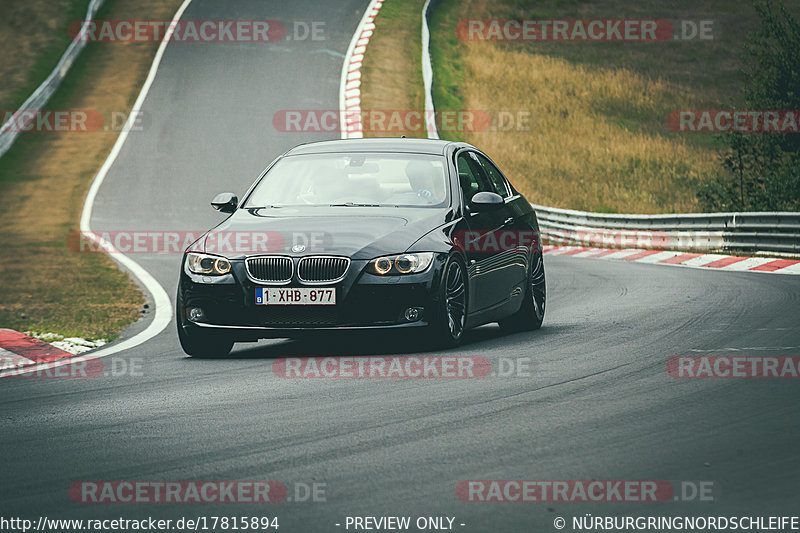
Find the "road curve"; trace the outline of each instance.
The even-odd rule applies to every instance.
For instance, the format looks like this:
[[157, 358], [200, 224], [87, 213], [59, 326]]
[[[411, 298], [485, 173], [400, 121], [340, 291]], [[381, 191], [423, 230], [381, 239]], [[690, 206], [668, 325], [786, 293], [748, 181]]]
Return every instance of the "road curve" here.
[[[447, 354], [483, 356], [496, 365], [501, 358], [530, 358], [530, 375], [462, 380], [310, 380], [277, 378], [271, 369], [275, 357], [301, 355], [433, 354], [411, 340], [382, 336], [328, 338], [317, 342], [272, 341], [238, 346], [229, 359], [195, 360], [184, 357], [172, 326], [147, 343], [119, 355], [139, 369], [133, 374], [85, 379], [4, 379], [0, 384], [0, 454], [4, 461], [0, 515], [60, 518], [170, 518], [221, 515], [278, 515], [282, 531], [342, 531], [346, 515], [454, 516], [458, 531], [552, 531], [554, 518], [582, 515], [772, 515], [797, 513], [798, 380], [680, 380], [666, 374], [666, 360], [677, 355], [800, 355], [800, 280], [787, 276], [718, 272], [551, 256], [546, 260], [549, 302], [541, 331], [504, 336], [495, 325], [470, 332], [463, 347]], [[170, 44], [144, 107], [146, 130], [131, 134], [98, 194], [91, 223], [94, 230], [201, 230], [221, 219], [207, 204], [216, 191], [242, 192], [270, 159], [298, 142], [336, 137], [338, 133], [297, 135], [274, 131], [271, 117], [280, 109], [337, 109], [342, 57], [367, 1], [332, 3], [193, 0], [184, 19], [263, 19], [324, 21], [328, 40], [248, 44]], [[456, 484], [469, 479], [613, 479], [714, 481], [715, 503], [465, 503], [456, 498]], [[258, 505], [132, 504], [98, 505], [74, 503], [67, 492], [71, 484], [83, 480], [276, 480], [288, 485], [325, 483], [325, 502]], [[180, 255], [162, 254], [135, 257], [173, 296]]]

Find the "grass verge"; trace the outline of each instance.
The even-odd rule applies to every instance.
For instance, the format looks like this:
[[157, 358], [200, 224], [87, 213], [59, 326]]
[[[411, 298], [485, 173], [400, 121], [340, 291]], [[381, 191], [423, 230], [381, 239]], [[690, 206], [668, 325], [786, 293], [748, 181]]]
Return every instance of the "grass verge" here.
[[[4, 199], [0, 222], [4, 230], [0, 235], [0, 279], [0, 327], [56, 333], [68, 337], [77, 336], [89, 339], [113, 339], [123, 327], [138, 319], [145, 298], [133, 282], [106, 254], [74, 253], [66, 245], [70, 232], [77, 231], [84, 198], [92, 179], [116, 140], [118, 131], [40, 133], [23, 133], [0, 162], [0, 197]], [[98, 110], [107, 118], [112, 111], [129, 112], [147, 73], [159, 43], [88, 43], [57, 92], [48, 104], [48, 109]], [[121, 20], [170, 19], [180, 4], [179, 0], [143, 0], [137, 1], [107, 0], [96, 18]]]
[[[381, 80], [377, 83], [362, 83], [361, 107], [364, 119], [363, 128], [365, 137], [427, 137], [424, 124], [419, 128], [414, 121], [406, 120], [412, 112], [422, 113], [424, 109], [424, 91], [420, 59], [421, 53], [421, 13], [424, 0], [386, 1], [375, 20], [376, 27], [368, 45], [361, 71], [363, 80]], [[393, 116], [402, 120], [399, 126], [392, 125]]]

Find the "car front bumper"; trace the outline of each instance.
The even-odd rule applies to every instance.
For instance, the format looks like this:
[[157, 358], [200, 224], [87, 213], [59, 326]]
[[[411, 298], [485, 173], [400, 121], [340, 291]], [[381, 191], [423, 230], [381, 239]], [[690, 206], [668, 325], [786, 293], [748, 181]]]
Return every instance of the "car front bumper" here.
[[[238, 340], [248, 340], [300, 336], [308, 332], [401, 329], [428, 326], [438, 307], [437, 296], [443, 261], [438, 255], [429, 269], [420, 274], [378, 276], [365, 272], [368, 260], [352, 260], [344, 279], [334, 284], [326, 285], [313, 285], [314, 288], [332, 287], [336, 289], [336, 305], [256, 305], [255, 300], [256, 288], [274, 286], [254, 281], [247, 274], [243, 261], [231, 260], [231, 274], [215, 277], [196, 275], [183, 268], [178, 290], [177, 313], [180, 327], [188, 334], [198, 330], [217, 330]], [[404, 312], [409, 308], [420, 308], [421, 312], [416, 320], [407, 319]], [[188, 310], [198, 308], [202, 310], [201, 318], [190, 321]], [[310, 287], [294, 279], [291, 283], [279, 287], [296, 288]]]

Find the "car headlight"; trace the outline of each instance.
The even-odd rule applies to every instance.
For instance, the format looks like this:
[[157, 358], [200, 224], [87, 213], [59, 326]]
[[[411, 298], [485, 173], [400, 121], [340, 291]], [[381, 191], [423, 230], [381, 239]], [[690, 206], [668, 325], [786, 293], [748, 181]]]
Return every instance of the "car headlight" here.
[[190, 272], [197, 274], [210, 275], [223, 275], [230, 272], [231, 266], [230, 262], [224, 257], [191, 252], [187, 254], [186, 264]]
[[373, 274], [382, 275], [390, 275], [420, 273], [426, 271], [432, 263], [434, 254], [431, 252], [423, 252], [421, 253], [410, 253], [391, 256], [386, 256], [377, 258], [370, 261], [368, 271]]

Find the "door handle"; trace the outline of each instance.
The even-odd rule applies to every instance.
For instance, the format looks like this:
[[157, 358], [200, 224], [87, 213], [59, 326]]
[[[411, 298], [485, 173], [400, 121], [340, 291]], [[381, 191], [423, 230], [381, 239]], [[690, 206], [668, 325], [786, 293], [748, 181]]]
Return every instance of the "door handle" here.
[[505, 226], [512, 224], [514, 222], [514, 218], [512, 217], [506, 218], [503, 224]]

